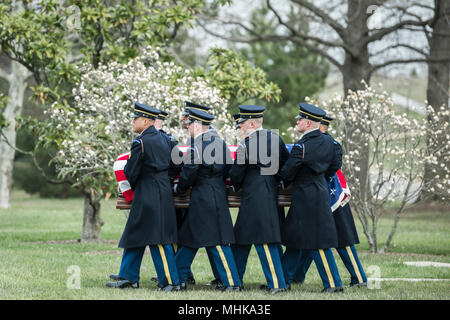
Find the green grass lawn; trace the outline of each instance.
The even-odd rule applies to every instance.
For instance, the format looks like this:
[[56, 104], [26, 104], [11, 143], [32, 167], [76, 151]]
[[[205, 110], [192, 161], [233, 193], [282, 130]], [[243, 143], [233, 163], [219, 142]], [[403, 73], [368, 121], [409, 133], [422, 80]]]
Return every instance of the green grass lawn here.
[[[109, 274], [118, 272], [122, 253], [117, 244], [126, 221], [124, 214], [115, 209], [115, 199], [102, 202], [102, 216], [105, 223], [102, 230], [103, 242], [94, 244], [81, 244], [77, 242], [81, 232], [83, 199], [57, 200], [32, 197], [20, 191], [13, 191], [11, 209], [0, 211], [0, 299], [190, 299], [195, 300], [208, 299], [217, 300], [286, 299], [290, 300], [317, 299], [418, 299], [445, 300], [450, 298], [450, 268], [406, 266], [403, 261], [432, 261], [450, 263], [450, 212], [409, 212], [402, 218], [389, 253], [382, 255], [369, 254], [365, 237], [358, 223], [361, 244], [357, 246], [362, 263], [366, 270], [378, 269], [382, 278], [411, 278], [446, 279], [446, 281], [430, 282], [380, 281], [380, 289], [348, 288], [343, 294], [320, 294], [322, 285], [315, 266], [311, 266], [303, 285], [294, 285], [290, 292], [273, 296], [257, 289], [265, 280], [256, 252], [252, 249], [244, 280], [246, 291], [223, 294], [203, 285], [213, 278], [204, 248], [199, 251], [192, 267], [197, 282], [196, 286], [190, 286], [187, 292], [163, 293], [156, 291], [156, 284], [149, 279], [156, 274], [150, 256], [146, 254], [142, 263], [140, 289], [115, 290], [105, 287]], [[80, 289], [68, 289], [67, 284], [73, 274], [69, 272], [71, 266], [78, 266], [80, 273]], [[379, 228], [381, 240], [387, 235], [393, 222], [391, 216], [381, 219]], [[349, 275], [337, 254], [335, 254], [343, 284], [349, 284]], [[367, 272], [369, 277], [379, 276]], [[237, 210], [232, 210], [234, 218]]]

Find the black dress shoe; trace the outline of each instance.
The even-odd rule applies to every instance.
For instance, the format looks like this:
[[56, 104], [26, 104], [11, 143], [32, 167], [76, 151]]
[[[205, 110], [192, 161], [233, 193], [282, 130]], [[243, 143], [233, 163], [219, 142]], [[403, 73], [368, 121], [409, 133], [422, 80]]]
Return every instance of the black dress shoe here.
[[225, 287], [226, 286], [222, 285], [222, 283], [218, 284], [217, 284], [214, 289], [220, 291], [222, 291]]
[[116, 281], [123, 280], [127, 280], [124, 278], [118, 276], [120, 275], [115, 274], [111, 274], [110, 273], [109, 278]]
[[215, 286], [217, 287], [218, 285], [222, 285], [222, 281], [219, 279], [213, 279], [215, 280], [211, 280], [211, 281], [205, 284], [208, 286]]
[[186, 291], [187, 289], [187, 283], [185, 282], [181, 282], [180, 285], [180, 291]]
[[180, 285], [167, 285], [163, 287], [158, 289], [158, 291], [169, 292], [175, 291], [179, 291], [181, 290]]
[[121, 288], [119, 289], [128, 288], [135, 288], [133, 289], [139, 288], [139, 284], [138, 282], [134, 282], [127, 280], [121, 280], [117, 281], [105, 283], [107, 287], [116, 288]]
[[241, 287], [239, 286], [224, 286], [223, 288], [222, 286], [222, 289], [219, 290], [223, 292], [242, 291]]
[[350, 282], [349, 287], [367, 287], [367, 282], [362, 282], [364, 283], [351, 283]]
[[267, 292], [268, 291], [271, 294], [276, 294], [287, 291], [286, 288], [268, 288]]
[[260, 285], [260, 290], [263, 290], [268, 292], [272, 294], [277, 294], [275, 293], [283, 292], [289, 290], [290, 290], [290, 285], [289, 288], [269, 288], [268, 285]]
[[121, 277], [117, 274], [111, 274], [109, 275], [110, 279], [117, 281], [123, 280], [127, 280], [125, 278]]
[[303, 281], [292, 280], [292, 283], [297, 284], [303, 284], [304, 283], [304, 279]]
[[320, 292], [325, 293], [331, 293], [342, 292], [344, 291], [342, 287], [338, 287], [334, 288], [325, 288]]
[[195, 283], [195, 278], [193, 277], [188, 277], [187, 282], [188, 284], [195, 285], [196, 281]]

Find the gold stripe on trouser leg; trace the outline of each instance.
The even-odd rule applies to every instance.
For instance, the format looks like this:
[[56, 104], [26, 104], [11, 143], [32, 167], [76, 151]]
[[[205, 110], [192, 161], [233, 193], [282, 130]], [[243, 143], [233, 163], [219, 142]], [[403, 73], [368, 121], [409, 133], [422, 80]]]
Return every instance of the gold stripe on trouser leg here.
[[323, 250], [322, 249], [318, 249], [320, 255], [326, 272], [327, 276], [329, 280], [330, 286], [331, 288], [335, 288], [334, 280], [333, 279], [328, 263], [325, 255]]
[[354, 258], [351, 248], [348, 246], [347, 245], [346, 249], [349, 256], [354, 269], [358, 279], [358, 282], [361, 283], [363, 282], [362, 279], [359, 269], [359, 268]]
[[269, 249], [267, 244], [263, 244], [263, 249], [264, 247], [265, 252], [268, 262], [270, 271], [272, 275], [272, 277], [274, 284], [274, 288], [278, 288], [278, 281], [274, 266]]
[[226, 271], [227, 277], [229, 282], [231, 286], [234, 286], [234, 282], [232, 277], [231, 272], [228, 265], [227, 261], [223, 252], [221, 246], [216, 246], [216, 247], [218, 251], [223, 264]]
[[168, 265], [164, 250], [163, 246], [159, 244], [158, 245], [158, 246], [162, 260], [165, 273], [167, 280], [168, 278], [168, 283], [172, 285], [173, 284], [172, 281]]

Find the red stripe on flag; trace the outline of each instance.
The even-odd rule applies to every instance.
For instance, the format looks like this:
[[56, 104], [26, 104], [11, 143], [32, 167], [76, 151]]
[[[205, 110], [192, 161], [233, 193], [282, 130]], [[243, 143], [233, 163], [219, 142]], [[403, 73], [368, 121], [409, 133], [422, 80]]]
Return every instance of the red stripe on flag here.
[[127, 179], [124, 173], [124, 170], [118, 170], [114, 172], [116, 177], [116, 179], [118, 182], [122, 181], [127, 180]]

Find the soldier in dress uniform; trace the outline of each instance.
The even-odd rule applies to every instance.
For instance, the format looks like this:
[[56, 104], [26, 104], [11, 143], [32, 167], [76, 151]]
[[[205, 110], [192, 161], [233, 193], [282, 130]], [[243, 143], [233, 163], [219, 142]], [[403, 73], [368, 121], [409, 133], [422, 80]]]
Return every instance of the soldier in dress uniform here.
[[182, 114], [182, 124], [184, 129], [186, 129], [188, 128], [189, 112], [190, 109], [203, 111], [206, 112], [207, 112], [212, 109], [211, 108], [207, 106], [206, 106], [191, 102], [192, 101], [185, 101], [185, 108], [183, 113]]
[[221, 291], [239, 291], [241, 285], [230, 246], [234, 241], [233, 224], [228, 206], [226, 190], [224, 181], [228, 174], [228, 169], [231, 165], [231, 154], [225, 142], [217, 135], [210, 132], [209, 127], [214, 117], [206, 112], [191, 107], [187, 123], [189, 132], [194, 141], [186, 156], [175, 192], [184, 193], [192, 186], [190, 197], [189, 211], [179, 231], [179, 248], [176, 255], [176, 261], [183, 289], [193, 260], [199, 248], [204, 247], [213, 259], [223, 286]]
[[[168, 114], [167, 112], [158, 109], [160, 112], [155, 120], [155, 125], [154, 123], [155, 128], [159, 130], [168, 141], [171, 147], [171, 150], [178, 145], [178, 141], [170, 133], [166, 132], [162, 129], [163, 125], [167, 118]], [[175, 208], [176, 217], [177, 223], [177, 228], [179, 229], [187, 209], [183, 208]], [[173, 162], [169, 170], [169, 176], [172, 184], [173, 179], [178, 175], [181, 169], [182, 165], [174, 165]], [[188, 278], [188, 284], [195, 284], [195, 279], [191, 271]], [[155, 282], [158, 282], [158, 277], [154, 276], [150, 279]], [[174, 254], [177, 250], [177, 244], [173, 243]], [[182, 157], [182, 152], [180, 151], [180, 157]]]
[[159, 109], [160, 113], [159, 112], [157, 119], [156, 117], [155, 123], [154, 125], [156, 129], [161, 130], [159, 131], [165, 133], [162, 129], [162, 127], [166, 119], [167, 119], [168, 113], [164, 111]]
[[[168, 113], [162, 110], [159, 110], [160, 112], [157, 117], [155, 121], [155, 128], [159, 130], [167, 139], [169, 143], [171, 146], [171, 150], [178, 145], [178, 142], [175, 137], [171, 134], [163, 130], [162, 127], [167, 118], [168, 114]], [[179, 173], [181, 169], [181, 165], [174, 165], [172, 162], [172, 166], [169, 170], [169, 176], [172, 177], [176, 177]], [[177, 222], [178, 227], [181, 223], [182, 218], [182, 214], [177, 211], [179, 211], [178, 207], [176, 210]], [[181, 150], [180, 152], [180, 158], [182, 155]]]
[[286, 247], [285, 253], [283, 257], [283, 269], [286, 275], [287, 282], [291, 281], [295, 272], [301, 254], [307, 259], [312, 257], [318, 270], [324, 286], [323, 292], [343, 292], [342, 284], [331, 248], [338, 246], [338, 240], [336, 228], [330, 207], [328, 185], [325, 176], [334, 174], [340, 167], [340, 160], [333, 140], [328, 136], [323, 135], [319, 129], [320, 122], [326, 113], [318, 107], [305, 103], [300, 103], [300, 111], [297, 117], [297, 130], [304, 134], [299, 141], [293, 146], [288, 160], [279, 173], [285, 184], [293, 182], [292, 191], [292, 203], [282, 227], [282, 235], [283, 243]]
[[160, 110], [160, 113], [155, 121], [155, 128], [159, 130], [162, 133], [168, 136], [170, 140], [175, 140], [175, 139], [170, 133], [166, 132], [162, 129], [163, 126], [165, 121], [167, 120], [168, 114], [168, 113], [162, 110]]
[[180, 285], [172, 244], [177, 242], [177, 227], [171, 187], [169, 181], [168, 171], [171, 163], [171, 146], [166, 138], [154, 127], [154, 123], [159, 113], [158, 109], [136, 102], [133, 117], [133, 131], [140, 134], [137, 138], [133, 140], [130, 156], [124, 169], [124, 173], [134, 192], [134, 198], [126, 225], [119, 243], [119, 247], [124, 249], [119, 274], [114, 276], [117, 281], [109, 282], [105, 285], [115, 288], [139, 288], [139, 272], [146, 245], [150, 247], [151, 254], [158, 277], [160, 290], [165, 291], [179, 291]]
[[238, 114], [234, 114], [232, 115], [234, 120], [236, 124], [236, 127], [234, 128], [239, 129], [239, 125], [240, 115], [238, 112]]
[[240, 105], [240, 111], [238, 121], [240, 134], [246, 139], [238, 145], [236, 160], [230, 172], [231, 181], [235, 190], [242, 188], [242, 193], [240, 206], [234, 229], [237, 243], [233, 246], [233, 252], [241, 281], [244, 277], [247, 261], [252, 245], [255, 245], [268, 285], [261, 287], [273, 294], [287, 290], [281, 263], [281, 240], [277, 201], [277, 181], [276, 176], [280, 168], [288, 158], [289, 154], [284, 143], [280, 137], [271, 131], [262, 128], [263, 113], [266, 108], [262, 106]]
[[[344, 206], [339, 206], [333, 213], [333, 217], [335, 222], [338, 238], [338, 246], [336, 249], [344, 264], [350, 274], [350, 287], [356, 286], [360, 287], [367, 286], [367, 279], [356, 250], [355, 245], [359, 243], [359, 238], [349, 203]], [[300, 259], [294, 278], [294, 282], [303, 283], [305, 278], [306, 273], [312, 261], [311, 257], [303, 256]], [[332, 138], [328, 131], [329, 126], [333, 118], [329, 116], [325, 115], [320, 123], [320, 129], [322, 133], [331, 137]], [[342, 149], [339, 143], [336, 142], [337, 153], [342, 159]]]
[[[182, 115], [183, 115], [183, 120], [182, 120], [184, 129], [187, 129], [187, 122], [189, 118], [189, 109], [198, 110], [208, 112], [212, 109], [209, 107], [205, 106], [188, 101], [185, 101], [185, 109]], [[212, 134], [216, 135], [220, 137], [215, 129], [211, 126], [209, 126], [208, 131]]]
[[[207, 106], [202, 105], [189, 101], [185, 101], [185, 108], [182, 114], [182, 125], [184, 129], [188, 130], [189, 113], [189, 109], [207, 112], [212, 109]], [[218, 288], [222, 285], [219, 274], [215, 265], [213, 256], [207, 251], [208, 258], [210, 263], [211, 269], [213, 273], [214, 279], [209, 282], [205, 285], [210, 286], [214, 285]], [[189, 208], [181, 208], [177, 210], [179, 210], [183, 217], [184, 218], [188, 214]], [[191, 136], [185, 145], [193, 145], [195, 140]], [[195, 280], [193, 280], [193, 275], [188, 278], [188, 284], [195, 284]], [[210, 126], [209, 126], [208, 130], [216, 134], [217, 134], [215, 130]]]
[[[165, 120], [167, 119], [168, 113], [164, 111], [160, 110], [160, 113], [155, 121], [155, 126], [168, 140], [171, 145], [171, 149], [178, 145], [178, 141], [169, 133], [164, 131], [162, 128], [163, 125]], [[179, 229], [182, 222], [184, 215], [184, 209], [182, 208], [176, 208], [177, 225]], [[179, 165], [175, 166], [175, 164], [172, 168], [173, 172], [169, 171], [169, 176], [174, 177], [176, 177], [179, 173], [181, 169], [182, 165]], [[182, 153], [180, 150], [180, 157], [182, 157]], [[174, 250], [176, 251], [176, 244]], [[195, 280], [193, 280], [194, 282], [195, 284]]]

